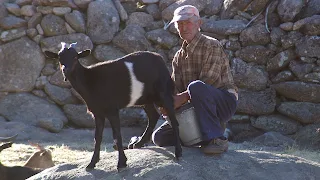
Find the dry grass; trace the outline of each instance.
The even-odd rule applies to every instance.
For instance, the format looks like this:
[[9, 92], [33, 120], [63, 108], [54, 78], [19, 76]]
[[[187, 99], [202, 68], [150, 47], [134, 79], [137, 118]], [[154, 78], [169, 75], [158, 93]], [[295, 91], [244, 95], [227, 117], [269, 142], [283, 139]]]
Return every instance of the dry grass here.
[[306, 148], [302, 149], [303, 148], [299, 148], [296, 146], [291, 146], [293, 147], [288, 147], [283, 153], [295, 156], [301, 157], [308, 160], [314, 161], [320, 163], [320, 151], [311, 150]]
[[[53, 160], [55, 164], [58, 164], [74, 162], [81, 160], [90, 160], [93, 153], [93, 144], [84, 142], [82, 144], [76, 143], [57, 145], [58, 144], [52, 145], [53, 144], [48, 145], [42, 144], [45, 148], [52, 150]], [[37, 151], [37, 149], [31, 145], [21, 144], [14, 143], [11, 148], [3, 150], [0, 154], [0, 159], [3, 164], [9, 166], [23, 165], [24, 163], [29, 157], [33, 152]], [[283, 151], [279, 152], [274, 152], [280, 154], [284, 154], [296, 156], [315, 162], [320, 163], [320, 151], [314, 151], [306, 149], [299, 149], [298, 147], [292, 146]], [[260, 147], [252, 146], [248, 148], [248, 144], [237, 144], [231, 143], [229, 150], [264, 150]], [[101, 151], [109, 152], [113, 151], [112, 144], [101, 144]]]

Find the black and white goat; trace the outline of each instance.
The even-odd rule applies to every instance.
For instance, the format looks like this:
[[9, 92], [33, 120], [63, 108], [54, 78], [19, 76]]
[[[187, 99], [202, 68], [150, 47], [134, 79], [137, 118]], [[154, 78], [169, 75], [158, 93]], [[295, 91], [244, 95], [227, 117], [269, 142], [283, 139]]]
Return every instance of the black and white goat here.
[[120, 128], [119, 109], [136, 105], [143, 105], [149, 120], [146, 128], [140, 139], [131, 146], [134, 148], [140, 148], [149, 140], [153, 130], [160, 115], [155, 106], [164, 107], [168, 114], [174, 131], [176, 143], [175, 150], [175, 156], [177, 159], [182, 156], [182, 150], [179, 137], [178, 123], [175, 116], [173, 100], [174, 85], [169, 72], [161, 56], [152, 52], [135, 52], [118, 59], [100, 63], [87, 67], [81, 65], [78, 59], [89, 55], [91, 51], [87, 50], [77, 53], [73, 46], [77, 43], [74, 43], [67, 47], [65, 42], [61, 42], [62, 47], [60, 51], [56, 53], [45, 51], [47, 57], [59, 59], [61, 69], [66, 79], [68, 79], [73, 87], [82, 97], [86, 103], [88, 110], [94, 115], [95, 121], [95, 149], [90, 164], [86, 167], [90, 169], [94, 168], [99, 159], [100, 153], [100, 147], [106, 117], [109, 120], [113, 131], [114, 142], [119, 153], [118, 165], [117, 166], [118, 170], [125, 168], [127, 159], [124, 153]]

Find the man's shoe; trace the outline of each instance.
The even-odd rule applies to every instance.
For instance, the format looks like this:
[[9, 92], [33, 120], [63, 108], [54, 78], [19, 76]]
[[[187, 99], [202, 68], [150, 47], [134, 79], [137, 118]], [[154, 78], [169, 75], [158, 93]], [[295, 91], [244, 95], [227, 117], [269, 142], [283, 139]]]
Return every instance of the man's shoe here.
[[206, 154], [220, 154], [227, 151], [228, 149], [228, 141], [226, 138], [225, 140], [218, 138], [214, 138], [216, 139], [212, 139], [209, 143], [210, 144], [201, 147], [202, 151]]

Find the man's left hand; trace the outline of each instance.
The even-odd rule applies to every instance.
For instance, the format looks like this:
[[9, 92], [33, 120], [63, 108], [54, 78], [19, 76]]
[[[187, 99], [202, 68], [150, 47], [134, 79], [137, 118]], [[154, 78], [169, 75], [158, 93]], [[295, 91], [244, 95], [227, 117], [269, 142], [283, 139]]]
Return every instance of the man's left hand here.
[[[185, 91], [183, 92], [173, 96], [174, 102], [174, 109], [176, 109], [183, 105], [184, 104], [190, 99], [189, 95], [187, 91]], [[167, 116], [167, 114], [166, 110], [162, 107], [159, 108], [159, 109], [162, 115]]]

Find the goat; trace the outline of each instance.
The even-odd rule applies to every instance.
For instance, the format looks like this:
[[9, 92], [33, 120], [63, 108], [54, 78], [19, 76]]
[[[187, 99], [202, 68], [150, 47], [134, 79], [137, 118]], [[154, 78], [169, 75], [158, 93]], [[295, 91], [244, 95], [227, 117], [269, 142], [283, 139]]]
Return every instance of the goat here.
[[[25, 164], [24, 166], [6, 166], [0, 163], [0, 179], [3, 180], [24, 180], [38, 173], [47, 168], [54, 166], [54, 164], [52, 160], [51, 152], [50, 151], [43, 148], [37, 144], [31, 144], [36, 146], [40, 150], [32, 154]], [[0, 152], [5, 149], [11, 147], [12, 143], [11, 141], [0, 146]]]
[[60, 64], [60, 68], [64, 74], [65, 80], [69, 80], [73, 88], [79, 93], [86, 103], [88, 111], [91, 112], [95, 120], [95, 143], [94, 152], [91, 161], [86, 168], [88, 170], [94, 168], [100, 157], [100, 148], [105, 120], [105, 116], [110, 122], [113, 133], [114, 143], [118, 152], [118, 160], [117, 169], [119, 171], [128, 166], [126, 163], [127, 159], [124, 153], [120, 128], [119, 109], [136, 105], [142, 105], [148, 117], [148, 124], [139, 141], [135, 142], [128, 148], [140, 148], [149, 140], [153, 130], [160, 115], [157, 110], [155, 105], [165, 108], [171, 121], [174, 132], [176, 142], [175, 149], [175, 155], [176, 159], [182, 156], [182, 150], [179, 137], [178, 123], [175, 116], [173, 100], [174, 87], [174, 83], [166, 66], [163, 59], [159, 54], [147, 51], [143, 51], [132, 53], [117, 59], [99, 63], [86, 67], [82, 66], [78, 59], [87, 56], [91, 53], [90, 49], [85, 50], [78, 53], [74, 48], [76, 42], [67, 47], [65, 42], [61, 42], [62, 49], [57, 53], [45, 51], [45, 55], [50, 58], [58, 59]]

